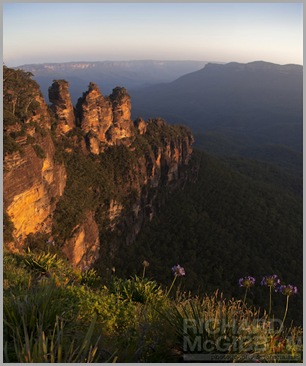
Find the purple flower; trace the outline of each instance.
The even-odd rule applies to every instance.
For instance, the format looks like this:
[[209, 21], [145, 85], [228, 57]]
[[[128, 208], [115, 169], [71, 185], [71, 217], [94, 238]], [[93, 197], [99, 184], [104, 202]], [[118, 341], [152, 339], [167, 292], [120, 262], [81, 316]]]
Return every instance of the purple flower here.
[[282, 293], [282, 294], [288, 296], [295, 295], [299, 292], [298, 291], [297, 287], [290, 284], [288, 285], [279, 285], [276, 290], [277, 292]]
[[177, 265], [172, 267], [172, 271], [173, 271], [175, 276], [183, 276], [185, 275], [185, 271], [183, 267], [182, 268], [179, 264]]
[[268, 276], [264, 276], [261, 282], [261, 285], [264, 286], [272, 287], [276, 287], [280, 284], [280, 280], [279, 280], [277, 275], [275, 274]]
[[254, 285], [256, 280], [255, 279], [255, 278], [251, 276], [247, 276], [243, 278], [240, 278], [239, 281], [239, 285], [240, 287], [244, 287], [248, 288]]

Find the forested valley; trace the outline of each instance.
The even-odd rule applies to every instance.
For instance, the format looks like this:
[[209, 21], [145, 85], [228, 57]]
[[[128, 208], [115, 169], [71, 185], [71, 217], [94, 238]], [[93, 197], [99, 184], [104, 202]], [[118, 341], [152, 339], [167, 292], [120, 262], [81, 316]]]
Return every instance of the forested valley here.
[[[274, 165], [244, 158], [218, 158], [199, 150], [195, 150], [192, 163], [197, 170], [196, 180], [185, 185], [184, 189], [173, 193], [156, 218], [143, 229], [136, 243], [128, 248], [123, 248], [114, 263], [117, 275], [126, 276], [141, 272], [143, 259], [150, 263], [147, 274], [168, 286], [171, 278], [165, 268], [169, 268], [178, 263], [184, 266], [187, 275], [182, 279], [181, 290], [191, 291], [196, 294], [211, 293], [217, 289], [222, 292], [229, 298], [238, 298], [243, 296], [243, 290], [237, 285], [240, 277], [250, 275], [256, 277], [256, 285], [250, 295], [250, 304], [265, 307], [266, 289], [259, 285], [263, 276], [276, 273], [283, 282], [298, 285], [300, 295], [291, 302], [290, 318], [301, 325], [302, 319], [302, 202], [301, 198], [302, 181], [295, 176], [286, 173]], [[282, 316], [284, 298], [274, 297], [275, 305], [278, 310], [275, 315]]]

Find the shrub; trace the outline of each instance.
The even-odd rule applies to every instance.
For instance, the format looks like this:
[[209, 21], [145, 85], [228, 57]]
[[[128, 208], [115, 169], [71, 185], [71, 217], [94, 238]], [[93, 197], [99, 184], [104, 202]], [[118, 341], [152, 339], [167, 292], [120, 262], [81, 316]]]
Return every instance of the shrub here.
[[[52, 331], [46, 331], [40, 323], [36, 325], [35, 333], [28, 330], [26, 321], [24, 317], [21, 318], [22, 322], [20, 326], [10, 327], [13, 333], [14, 343], [14, 349], [17, 362], [38, 363], [84, 363], [94, 362], [97, 355], [97, 345], [99, 338], [94, 345], [91, 341], [96, 320], [96, 316], [92, 321], [87, 332], [84, 336], [83, 340], [79, 345], [75, 343], [75, 339], [71, 338], [71, 334], [65, 330], [64, 321], [57, 315]], [[8, 350], [8, 344], [6, 341], [4, 352], [5, 362], [10, 362], [10, 357]]]
[[90, 287], [93, 287], [99, 285], [97, 284], [101, 284], [101, 277], [98, 275], [96, 270], [94, 269], [89, 269], [82, 273], [80, 282], [82, 285], [86, 285]]
[[14, 225], [6, 211], [3, 214], [3, 236], [4, 242], [8, 242], [13, 241], [14, 238], [13, 237]]
[[60, 259], [58, 259], [56, 254], [46, 253], [43, 252], [39, 254], [33, 254], [29, 248], [24, 258], [24, 262], [29, 269], [34, 272], [37, 272], [41, 274], [47, 274], [50, 269], [56, 267], [60, 266]]
[[160, 286], [154, 281], [149, 280], [146, 278], [141, 278], [135, 275], [134, 277], [129, 279], [123, 280], [118, 278], [114, 278], [111, 284], [110, 289], [111, 293], [118, 295], [122, 300], [125, 300], [142, 303], [143, 304], [150, 302], [162, 301], [165, 297], [163, 292]]
[[12, 137], [7, 134], [4, 134], [3, 137], [3, 147], [4, 155], [10, 154], [15, 152], [19, 152], [21, 154], [23, 153], [23, 149], [20, 146]]

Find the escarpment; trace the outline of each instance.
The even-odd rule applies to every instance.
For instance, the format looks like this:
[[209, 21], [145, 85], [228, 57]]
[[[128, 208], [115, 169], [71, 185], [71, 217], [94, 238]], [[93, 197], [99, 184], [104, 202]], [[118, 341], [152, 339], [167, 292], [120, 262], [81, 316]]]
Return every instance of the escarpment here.
[[[3, 180], [4, 188], [4, 209], [14, 227], [13, 236], [15, 246], [21, 247], [27, 235], [31, 233], [44, 232], [51, 235], [52, 221], [52, 214], [60, 197], [63, 193], [66, 183], [66, 170], [64, 164], [55, 161], [55, 147], [51, 135], [51, 119], [47, 107], [37, 84], [31, 79], [29, 74], [19, 70], [15, 71], [4, 67], [3, 72], [3, 89], [4, 111], [3, 126], [4, 160], [3, 164], [4, 176]], [[8, 225], [4, 223], [4, 232]]]
[[[43, 100], [37, 84], [25, 73], [4, 68], [8, 76], [4, 81], [4, 102], [5, 112], [4, 135], [5, 139], [4, 178], [4, 207], [8, 222], [7, 229], [12, 227], [11, 246], [25, 246], [29, 234], [45, 242], [51, 242], [61, 250], [74, 265], [87, 268], [98, 262], [107, 265], [115, 257], [119, 247], [132, 244], [145, 222], [152, 219], [171, 191], [183, 185], [188, 178], [188, 165], [192, 152], [193, 135], [186, 127], [172, 126], [158, 118], [145, 121], [141, 118], [131, 121], [131, 100], [125, 88], [116, 87], [110, 96], [103, 96], [97, 85], [91, 82], [88, 89], [73, 108], [67, 84], [64, 80], [56, 80], [49, 89], [50, 107]], [[17, 79], [21, 76], [31, 95], [26, 103], [21, 103], [19, 112], [17, 99], [21, 88]]]

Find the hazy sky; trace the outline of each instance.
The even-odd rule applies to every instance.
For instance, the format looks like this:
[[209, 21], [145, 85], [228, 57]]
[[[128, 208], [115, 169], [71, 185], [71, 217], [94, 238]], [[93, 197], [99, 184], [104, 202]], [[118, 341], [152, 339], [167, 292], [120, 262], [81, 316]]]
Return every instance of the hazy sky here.
[[16, 66], [29, 63], [81, 61], [153, 59], [158, 60], [194, 60], [228, 62], [232, 61], [243, 62], [261, 60], [283, 64], [290, 63], [303, 64], [303, 3], [298, 3], [5, 3], [3, 7], [3, 61], [8, 66]]

